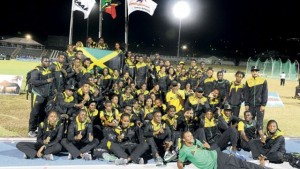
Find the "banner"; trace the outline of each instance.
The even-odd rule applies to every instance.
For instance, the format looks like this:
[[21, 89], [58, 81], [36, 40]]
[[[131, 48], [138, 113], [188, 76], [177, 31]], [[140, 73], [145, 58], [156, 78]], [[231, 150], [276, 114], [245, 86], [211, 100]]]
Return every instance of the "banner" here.
[[115, 51], [107, 50], [103, 50], [91, 48], [76, 48], [77, 50], [81, 50], [85, 56], [91, 59], [93, 63], [91, 64], [89, 68], [92, 69], [94, 65], [100, 66], [99, 67], [102, 69], [106, 67], [109, 68], [110, 72], [112, 72], [114, 68], [115, 69], [121, 70], [123, 66], [124, 55]]
[[150, 0], [127, 0], [128, 6], [128, 14], [129, 16], [132, 12], [136, 11], [140, 11], [145, 12], [152, 16], [157, 6], [157, 5], [154, 1]]
[[88, 18], [91, 11], [95, 3], [96, 3], [95, 0], [74, 0], [74, 6], [72, 8], [73, 11], [80, 11], [84, 13], [84, 19], [87, 19]]
[[20, 88], [22, 84], [23, 77], [22, 76], [14, 75], [0, 75], [0, 94], [15, 95], [19, 95], [20, 93]]

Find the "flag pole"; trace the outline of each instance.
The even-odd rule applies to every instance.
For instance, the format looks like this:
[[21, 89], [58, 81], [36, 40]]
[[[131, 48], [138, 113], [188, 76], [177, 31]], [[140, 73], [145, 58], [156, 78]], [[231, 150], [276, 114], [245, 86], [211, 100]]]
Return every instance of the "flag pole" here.
[[102, 7], [102, 0], [100, 0], [99, 11], [99, 29], [98, 38], [101, 38], [102, 36], [102, 20], [103, 16]]
[[70, 23], [69, 36], [69, 44], [72, 44], [73, 28], [73, 14], [74, 0], [72, 0], [71, 13]]
[[128, 7], [127, 0], [125, 0], [125, 51], [128, 51]]
[[86, 39], [88, 39], [89, 33], [89, 16], [87, 19], [87, 26], [86, 35]]

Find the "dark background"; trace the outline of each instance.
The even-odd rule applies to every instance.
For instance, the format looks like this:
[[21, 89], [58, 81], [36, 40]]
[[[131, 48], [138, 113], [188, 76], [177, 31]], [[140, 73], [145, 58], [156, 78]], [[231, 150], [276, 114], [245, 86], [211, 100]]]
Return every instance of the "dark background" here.
[[[279, 51], [281, 57], [288, 57], [291, 59], [297, 59], [300, 51], [300, 44], [299, 39], [300, 31], [299, 20], [300, 12], [298, 2], [288, 0], [284, 1], [268, 0], [185, 0], [191, 3], [192, 9], [191, 16], [183, 21], [181, 34], [182, 38], [181, 45], [186, 44], [189, 48], [184, 55], [212, 54], [216, 54], [222, 57], [242, 57], [247, 58], [256, 54], [274, 50]], [[1, 19], [0, 36], [23, 36], [28, 33], [32, 34], [33, 39], [44, 44], [46, 43], [49, 35], [68, 36], [70, 20], [71, 0], [36, 0], [8, 1], [2, 1], [0, 13]], [[151, 53], [158, 52], [169, 55], [176, 55], [177, 47], [178, 29], [179, 21], [175, 19], [172, 13], [172, 6], [177, 0], [155, 0], [158, 6], [153, 16], [147, 14], [142, 12], [135, 12], [130, 15], [129, 20], [129, 49], [135, 52]], [[119, 0], [122, 4], [117, 7], [117, 18], [113, 20], [110, 15], [104, 13], [103, 28], [103, 36], [111, 48], [115, 42], [119, 42], [124, 43], [124, 0]], [[87, 20], [84, 20], [81, 12], [76, 11], [74, 14], [74, 26], [73, 43], [79, 40], [85, 42], [87, 29]], [[89, 22], [89, 34], [94, 40], [98, 40], [99, 7], [96, 5], [90, 15]]]

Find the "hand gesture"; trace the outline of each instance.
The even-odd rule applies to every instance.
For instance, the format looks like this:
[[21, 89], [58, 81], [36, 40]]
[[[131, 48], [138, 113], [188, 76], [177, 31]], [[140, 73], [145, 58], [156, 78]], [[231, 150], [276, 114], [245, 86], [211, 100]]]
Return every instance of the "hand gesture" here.
[[84, 100], [87, 101], [90, 99], [89, 93], [88, 95], [87, 92], [84, 96]]
[[48, 78], [47, 81], [49, 83], [53, 82], [54, 78], [55, 77], [50, 77], [52, 78]]
[[90, 132], [89, 135], [88, 139], [91, 143], [93, 140], [93, 136]]
[[42, 142], [47, 145], [47, 143], [48, 145], [50, 141], [50, 137], [49, 136]]
[[210, 145], [204, 140], [203, 141], [203, 147], [208, 148], [206, 149], [210, 149]]
[[265, 110], [265, 106], [261, 106], [260, 109], [261, 112], [264, 112]]
[[82, 137], [81, 130], [80, 132], [76, 137], [75, 135], [75, 140], [79, 140], [78, 141], [82, 139], [83, 135]]
[[40, 147], [40, 148], [37, 153], [38, 154], [36, 154], [38, 158], [39, 156], [39, 158], [43, 156], [42, 151], [44, 150], [45, 146], [44, 146]]

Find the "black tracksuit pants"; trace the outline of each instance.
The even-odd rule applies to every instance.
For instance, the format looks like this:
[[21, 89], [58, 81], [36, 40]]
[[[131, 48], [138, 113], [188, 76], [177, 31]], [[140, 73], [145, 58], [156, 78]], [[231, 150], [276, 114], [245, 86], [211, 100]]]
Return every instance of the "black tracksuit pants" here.
[[237, 146], [238, 137], [238, 133], [237, 130], [231, 127], [229, 127], [217, 140], [214, 144], [211, 145], [212, 149], [218, 149], [218, 148], [222, 151], [226, 149], [228, 146], [229, 141], [233, 146]]
[[32, 93], [32, 109], [30, 113], [29, 126], [29, 131], [35, 131], [40, 123], [41, 122], [43, 122], [46, 116], [45, 109], [46, 104], [48, 100], [47, 98], [40, 96], [36, 94]]
[[237, 158], [234, 156], [224, 153], [220, 151], [217, 151], [217, 162], [218, 168], [227, 169], [261, 169], [265, 168], [256, 164], [241, 160], [242, 159]]
[[117, 157], [126, 159], [129, 157], [131, 157], [132, 161], [136, 163], [138, 163], [138, 161], [139, 157], [143, 155], [149, 148], [149, 145], [145, 142], [141, 144], [133, 143], [123, 143], [119, 144], [117, 143], [111, 142], [111, 146], [109, 150], [117, 156]]
[[[26, 142], [18, 142], [16, 146], [21, 152], [25, 153], [28, 157], [32, 159], [38, 157], [36, 156], [38, 151], [43, 145], [39, 144], [40, 143]], [[48, 147], [41, 153], [45, 155], [50, 154], [55, 154], [60, 152], [62, 148], [61, 144], [58, 143]]]
[[94, 139], [93, 141], [89, 143], [79, 142], [71, 142], [65, 138], [61, 141], [62, 146], [71, 154], [73, 158], [78, 158], [82, 153], [86, 153], [96, 147], [99, 143], [98, 139]]
[[252, 157], [255, 159], [257, 159], [261, 154], [267, 157], [268, 160], [273, 163], [282, 163], [283, 161], [283, 159], [284, 153], [280, 152], [280, 151], [269, 153], [269, 149], [265, 149], [263, 146], [263, 144], [260, 139], [254, 139], [249, 141], [250, 149], [251, 147]]

